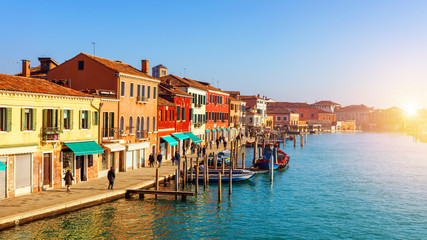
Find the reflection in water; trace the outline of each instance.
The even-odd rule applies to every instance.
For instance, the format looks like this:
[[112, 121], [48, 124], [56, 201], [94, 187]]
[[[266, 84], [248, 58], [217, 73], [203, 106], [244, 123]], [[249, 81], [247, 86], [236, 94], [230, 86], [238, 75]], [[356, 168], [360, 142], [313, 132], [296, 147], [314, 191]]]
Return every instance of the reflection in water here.
[[[256, 176], [248, 182], [233, 184], [233, 195], [228, 197], [228, 184], [222, 184], [222, 204], [217, 204], [217, 184], [212, 183], [206, 192], [201, 184], [197, 199], [188, 198], [187, 202], [175, 201], [175, 196], [159, 196], [158, 201], [148, 194], [143, 202], [135, 197], [130, 200], [122, 199], [86, 209], [17, 227], [0, 233], [0, 239], [66, 239], [70, 238], [81, 239], [197, 239], [201, 238], [218, 239], [250, 239], [269, 238], [300, 239], [337, 238], [364, 239], [368, 238], [383, 239], [423, 239], [427, 234], [427, 163], [426, 158], [427, 144], [413, 143], [410, 137], [388, 134], [324, 134], [309, 137], [308, 144], [303, 148], [288, 146], [285, 150], [291, 157], [290, 167], [287, 171], [275, 172], [273, 185], [271, 185], [268, 173]], [[248, 148], [246, 158], [248, 167], [252, 161], [252, 149]], [[194, 186], [189, 186], [186, 191], [194, 191]]]

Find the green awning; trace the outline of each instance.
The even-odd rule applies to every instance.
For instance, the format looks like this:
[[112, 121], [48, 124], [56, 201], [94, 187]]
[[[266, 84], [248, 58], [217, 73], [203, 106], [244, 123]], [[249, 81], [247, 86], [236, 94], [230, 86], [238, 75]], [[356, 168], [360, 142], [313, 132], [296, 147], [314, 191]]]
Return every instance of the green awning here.
[[0, 171], [5, 171], [6, 169], [6, 164], [2, 162], [0, 162]]
[[171, 135], [174, 135], [172, 136], [178, 138], [178, 140], [182, 140], [187, 139], [190, 137], [182, 133], [176, 133]]
[[86, 142], [82, 142], [66, 143], [64, 144], [68, 147], [73, 151], [76, 156], [85, 155], [95, 154], [104, 153], [104, 149], [103, 149], [94, 141], [88, 141]]
[[169, 136], [164, 136], [166, 137], [162, 137], [162, 139], [169, 143], [170, 146], [174, 146], [179, 144], [178, 143], [173, 137]]
[[192, 133], [191, 132], [187, 132], [187, 133], [184, 134], [188, 136], [189, 136], [192, 141], [197, 144], [197, 143], [201, 143], [202, 141], [201, 139], [196, 136]]
[[207, 131], [206, 129], [206, 132], [210, 132], [209, 128]]
[[217, 131], [222, 131], [224, 129], [217, 129]]
[[228, 131], [231, 129], [227, 128]]
[[216, 129], [212, 129], [212, 132], [216, 132]]

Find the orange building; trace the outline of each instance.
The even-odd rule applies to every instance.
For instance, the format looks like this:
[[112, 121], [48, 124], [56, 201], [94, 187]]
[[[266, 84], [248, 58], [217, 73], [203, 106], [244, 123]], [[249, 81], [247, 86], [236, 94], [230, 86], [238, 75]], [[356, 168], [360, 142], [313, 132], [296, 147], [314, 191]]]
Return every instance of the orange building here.
[[[107, 166], [112, 165], [121, 171], [126, 171], [146, 165], [146, 161], [150, 153], [156, 154], [158, 148], [157, 127], [157, 106], [158, 86], [160, 81], [148, 75], [149, 69], [148, 60], [141, 60], [141, 71], [120, 61], [114, 61], [86, 54], [81, 53], [48, 72], [47, 79], [51, 81], [64, 82], [71, 88], [91, 92], [101, 97], [103, 105], [100, 110], [101, 141], [105, 150], [104, 156]], [[101, 96], [108, 96], [104, 100]]]

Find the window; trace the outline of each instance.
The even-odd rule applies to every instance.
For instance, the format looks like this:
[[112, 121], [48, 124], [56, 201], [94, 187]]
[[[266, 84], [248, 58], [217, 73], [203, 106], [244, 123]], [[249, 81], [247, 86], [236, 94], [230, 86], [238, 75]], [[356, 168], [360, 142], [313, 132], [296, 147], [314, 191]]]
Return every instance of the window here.
[[147, 99], [150, 99], [150, 97], [151, 91], [150, 93], [151, 89], [151, 86], [147, 86]]
[[125, 82], [122, 81], [121, 84], [121, 97], [124, 97], [125, 95]]
[[281, 117], [278, 116], [277, 119], [277, 121], [281, 121]]
[[249, 119], [250, 124], [251, 123], [253, 122], [253, 118], [251, 116]]
[[311, 116], [313, 119], [314, 117], [314, 113], [312, 111]]
[[129, 134], [133, 134], [133, 118], [131, 115], [129, 118], [129, 125], [128, 126], [129, 130]]
[[163, 111], [161, 110], [159, 110], [159, 121], [163, 121], [163, 117], [162, 116]]
[[46, 128], [57, 128], [58, 126], [58, 110], [56, 109], [44, 109], [43, 112], [43, 127]]
[[62, 110], [63, 124], [63, 129], [72, 129], [73, 125], [72, 127], [72, 119], [73, 119], [72, 117], [73, 111], [68, 109], [64, 109]]
[[234, 110], [234, 104], [231, 104], [230, 106], [231, 110]]
[[182, 108], [182, 119], [181, 117], [182, 121], [185, 121], [185, 108]]
[[156, 119], [157, 118], [153, 117], [153, 132], [156, 132]]
[[84, 61], [78, 61], [78, 70], [84, 70]]
[[22, 108], [21, 111], [21, 131], [30, 130], [35, 130], [36, 121], [35, 110], [36, 109], [28, 108]]
[[141, 96], [145, 97], [145, 85], [141, 85]]
[[283, 121], [287, 121], [287, 117], [285, 115], [283, 118]]
[[102, 133], [104, 138], [107, 137], [114, 137], [115, 133], [114, 124], [114, 112], [103, 112], [103, 116]]
[[304, 116], [303, 112], [302, 111], [300, 115], [302, 119]]
[[120, 133], [120, 135], [123, 135], [124, 133], [124, 116], [121, 116], [120, 121], [119, 129]]
[[177, 119], [176, 117], [177, 121], [180, 121], [180, 117], [181, 111], [180, 110], [180, 106], [177, 106]]
[[137, 84], [137, 97], [140, 97], [141, 95], [141, 85], [139, 84]]
[[0, 108], [0, 131], [11, 131], [11, 117], [12, 109], [10, 108]]
[[147, 122], [146, 120], [147, 124], [147, 129], [146, 127], [148, 133], [150, 129], [150, 120], [148, 116], [147, 118]]
[[142, 126], [140, 128], [143, 133], [144, 129], [144, 118], [142, 115], [141, 120], [140, 124]]
[[130, 83], [130, 96], [131, 98], [134, 97], [134, 83]]
[[157, 93], [157, 87], [153, 87], [153, 99], [156, 99]]
[[165, 110], [164, 113], [164, 121], [169, 121], [168, 118], [168, 110]]
[[80, 110], [80, 129], [90, 129], [90, 111], [86, 110]]

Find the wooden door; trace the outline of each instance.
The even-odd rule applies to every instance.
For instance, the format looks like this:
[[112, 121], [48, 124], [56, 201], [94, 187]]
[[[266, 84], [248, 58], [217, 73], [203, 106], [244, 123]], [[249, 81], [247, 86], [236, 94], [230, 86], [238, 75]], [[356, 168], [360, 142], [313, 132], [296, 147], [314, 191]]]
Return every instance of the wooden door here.
[[52, 180], [51, 171], [51, 164], [52, 154], [50, 153], [44, 153], [43, 156], [43, 185], [46, 186], [50, 186], [51, 184], [51, 178]]

